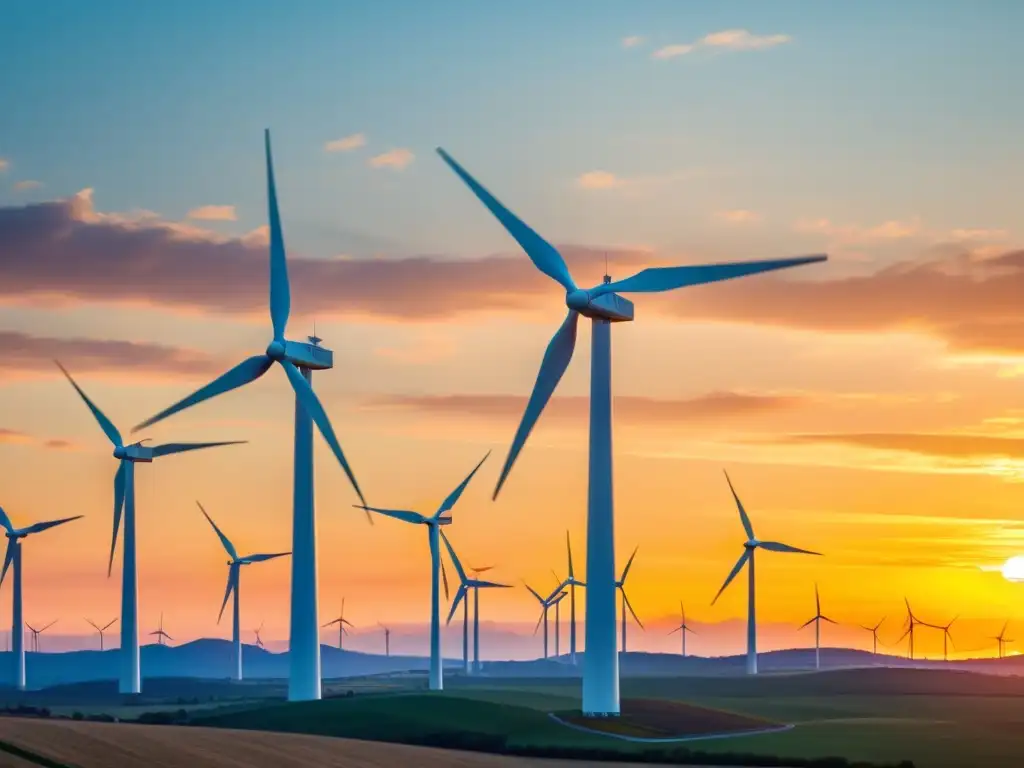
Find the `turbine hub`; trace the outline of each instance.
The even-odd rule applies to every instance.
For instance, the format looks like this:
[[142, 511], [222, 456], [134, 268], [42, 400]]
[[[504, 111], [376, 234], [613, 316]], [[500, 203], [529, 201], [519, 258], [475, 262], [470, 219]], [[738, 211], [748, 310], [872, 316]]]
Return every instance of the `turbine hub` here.
[[589, 306], [590, 298], [587, 291], [582, 289], [577, 289], [566, 294], [566, 303], [569, 308], [581, 313]]
[[113, 452], [113, 456], [118, 459], [123, 459], [127, 458], [127, 452], [125, 446], [116, 446]]
[[283, 341], [275, 339], [268, 346], [266, 350], [266, 355], [273, 360], [279, 361], [285, 358], [285, 346]]
[[760, 542], [755, 539], [750, 539], [744, 543], [744, 547], [748, 549], [753, 549], [758, 546]]

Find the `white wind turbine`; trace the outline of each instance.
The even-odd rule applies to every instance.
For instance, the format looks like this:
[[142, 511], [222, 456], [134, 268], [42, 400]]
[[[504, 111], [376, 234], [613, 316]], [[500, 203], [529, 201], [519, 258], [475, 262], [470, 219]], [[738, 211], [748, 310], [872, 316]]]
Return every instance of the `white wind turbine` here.
[[798, 628], [801, 630], [814, 622], [815, 628], [815, 669], [820, 669], [820, 622], [825, 621], [836, 625], [835, 621], [821, 613], [820, 598], [817, 583], [815, 585], [816, 614], [805, 623]]
[[[14, 684], [18, 690], [25, 690], [26, 682], [24, 636], [25, 627], [23, 609], [21, 542], [24, 538], [73, 520], [79, 519], [82, 515], [32, 524], [20, 529], [15, 528], [5, 511], [0, 507], [0, 521], [8, 541], [0, 581], [1, 586], [9, 568], [13, 565], [12, 625], [11, 632], [15, 659]], [[33, 629], [33, 644], [37, 646], [39, 633], [53, 624], [37, 631]]]
[[569, 364], [574, 350], [579, 315], [592, 320], [591, 355], [589, 479], [587, 535], [586, 651], [584, 663], [582, 713], [589, 715], [617, 715], [620, 709], [616, 625], [611, 404], [611, 322], [633, 321], [633, 304], [616, 293], [643, 293], [662, 292], [826, 260], [824, 255], [754, 262], [650, 268], [615, 283], [606, 275], [603, 283], [589, 289], [578, 289], [560, 252], [511, 212], [440, 147], [438, 154], [520, 245], [537, 268], [564, 288], [568, 315], [551, 340], [542, 361], [537, 380], [493, 494], [496, 499], [522, 447]]
[[158, 644], [162, 646], [165, 645], [165, 639], [173, 641], [173, 637], [163, 630], [163, 614], [161, 611], [159, 624], [157, 630], [150, 632], [150, 636], [156, 636], [158, 639]]
[[105, 625], [101, 627], [88, 618], [84, 619], [98, 632], [99, 638], [99, 650], [104, 651], [104, 632], [117, 622], [117, 618], [113, 619]]
[[218, 618], [218, 625], [221, 620], [229, 598], [234, 594], [233, 607], [232, 638], [232, 678], [236, 681], [243, 680], [241, 631], [240, 622], [240, 575], [241, 567], [254, 563], [278, 558], [291, 553], [285, 552], [262, 554], [253, 554], [243, 557], [239, 556], [233, 544], [212, 519], [200, 502], [196, 501], [197, 505], [214, 530], [230, 560], [226, 561], [229, 568], [226, 589]]
[[627, 650], [627, 625], [628, 621], [627, 610], [639, 627], [643, 630], [643, 625], [635, 613], [628, 599], [625, 588], [625, 581], [633, 561], [638, 550], [638, 545], [631, 555], [625, 567], [619, 580], [616, 581], [616, 588], [621, 592], [621, 604], [622, 619], [621, 632], [621, 649], [624, 654]]
[[154, 446], [143, 446], [142, 441], [126, 446], [119, 431], [101, 410], [94, 404], [58, 361], [59, 367], [88, 408], [114, 448], [113, 455], [118, 461], [118, 468], [114, 478], [114, 506], [113, 529], [108, 570], [110, 576], [123, 510], [124, 518], [124, 542], [122, 568], [121, 607], [121, 640], [120, 644], [121, 672], [118, 691], [123, 694], [137, 694], [141, 692], [141, 677], [138, 614], [138, 589], [136, 535], [135, 463], [152, 463], [155, 458], [213, 447], [239, 444], [246, 441], [191, 443], [172, 443]]
[[321, 629], [338, 624], [338, 644], [337, 646], [339, 650], [343, 649], [343, 636], [349, 633], [345, 626], [355, 628], [351, 622], [344, 618], [345, 598], [342, 597], [340, 612], [338, 617], [322, 625]]
[[819, 553], [797, 548], [779, 542], [761, 541], [756, 538], [751, 522], [726, 472], [726, 478], [736, 504], [747, 539], [744, 543], [744, 551], [713, 600], [712, 606], [732, 580], [737, 576], [744, 566], [748, 566], [748, 609], [747, 638], [748, 642], [746, 668], [747, 674], [757, 674], [757, 668], [755, 577], [755, 551], [759, 549], [776, 552], [796, 553], [820, 555]]
[[27, 624], [26, 625], [32, 634], [32, 648], [33, 652], [39, 652], [39, 636], [58, 622], [56, 619], [38, 629], [33, 628], [31, 625]]
[[551, 595], [546, 598], [542, 596], [534, 589], [524, 582], [524, 584], [531, 594], [537, 599], [541, 606], [541, 612], [533, 634], [535, 636], [543, 621], [543, 659], [549, 658], [548, 627], [548, 611], [554, 604], [553, 599], [560, 594], [558, 587]]
[[685, 609], [681, 600], [680, 604], [681, 614], [681, 623], [668, 634], [670, 635], [676, 632], [681, 632], [682, 648], [682, 655], [685, 659], [687, 655], [686, 644], [686, 632], [697, 634], [688, 625], [686, 619]]
[[566, 530], [567, 557], [568, 563], [568, 576], [561, 584], [559, 589], [568, 588], [570, 603], [570, 664], [576, 665], [577, 636], [576, 629], [576, 603], [575, 592], [577, 587], [586, 587], [586, 582], [575, 578], [569, 534]]
[[276, 363], [283, 369], [295, 394], [295, 420], [292, 567], [289, 660], [290, 669], [288, 698], [292, 701], [321, 699], [321, 687], [317, 579], [316, 530], [313, 485], [314, 481], [312, 424], [316, 426], [344, 471], [361, 502], [365, 505], [365, 500], [346, 459], [327, 415], [311, 385], [313, 371], [333, 368], [333, 352], [319, 345], [321, 340], [315, 336], [308, 337], [309, 343], [288, 340], [284, 337], [291, 304], [286, 255], [274, 181], [269, 129], [265, 136], [270, 252], [270, 309], [273, 337], [265, 352], [249, 358], [195, 392], [137, 426], [134, 431], [153, 424], [187, 408], [250, 383], [261, 377]]
[[554, 630], [554, 657], [557, 661], [560, 657], [560, 602], [569, 594], [565, 591], [559, 592], [557, 588], [548, 598], [548, 605], [555, 608]]
[[414, 511], [386, 509], [360, 505], [356, 506], [365, 510], [397, 519], [409, 523], [427, 526], [431, 560], [431, 613], [429, 690], [443, 690], [443, 673], [440, 636], [440, 614], [439, 577], [442, 566], [440, 551], [440, 526], [451, 524], [452, 520], [450, 511], [458, 501], [467, 486], [489, 455], [489, 451], [469, 474], [448, 496], [433, 515], [429, 517]]

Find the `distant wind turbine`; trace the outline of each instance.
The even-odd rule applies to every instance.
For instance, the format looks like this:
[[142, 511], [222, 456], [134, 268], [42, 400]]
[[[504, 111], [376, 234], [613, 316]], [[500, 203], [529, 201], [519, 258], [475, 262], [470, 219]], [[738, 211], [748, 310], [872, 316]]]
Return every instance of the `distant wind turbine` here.
[[955, 650], [955, 644], [953, 642], [950, 630], [953, 623], [957, 620], [958, 616], [955, 616], [952, 620], [945, 625], [937, 625], [935, 628], [941, 629], [943, 633], [943, 660], [948, 662], [948, 652], [947, 643], [952, 644]]
[[580, 580], [575, 577], [570, 543], [569, 532], [566, 531], [567, 556], [568, 564], [568, 575], [559, 588], [568, 588], [570, 600], [570, 663], [576, 665], [577, 636], [576, 625], [576, 602], [575, 595], [576, 587], [585, 587], [586, 583]]
[[321, 699], [321, 674], [318, 612], [316, 529], [314, 498], [313, 428], [315, 424], [362, 503], [366, 502], [325, 411], [312, 386], [312, 371], [332, 369], [334, 352], [319, 345], [322, 340], [314, 334], [305, 343], [285, 339], [291, 304], [287, 260], [274, 178], [270, 134], [267, 129], [264, 136], [268, 208], [269, 242], [269, 306], [273, 337], [265, 352], [246, 359], [213, 381], [138, 425], [133, 431], [146, 427], [204, 401], [254, 382], [277, 364], [282, 368], [295, 395], [293, 521], [289, 661], [290, 668], [288, 698], [291, 702]]
[[385, 655], [389, 657], [390, 655], [390, 639], [391, 629], [379, 622], [377, 623], [384, 632], [385, 646]]
[[558, 593], [554, 593], [548, 598], [549, 606], [555, 607], [555, 618], [554, 622], [555, 630], [554, 634], [555, 646], [554, 658], [557, 660], [560, 656], [560, 602], [569, 594], [565, 591]]
[[409, 523], [427, 526], [431, 558], [431, 595], [430, 666], [429, 684], [430, 690], [443, 690], [443, 674], [440, 637], [440, 616], [439, 575], [443, 568], [440, 553], [440, 527], [452, 523], [451, 511], [472, 479], [489, 455], [489, 451], [469, 474], [448, 496], [433, 515], [429, 517], [414, 511], [386, 509], [359, 505], [355, 505], [365, 510], [397, 519]]
[[549, 600], [541, 595], [534, 589], [524, 582], [524, 585], [540, 604], [541, 608], [541, 612], [534, 630], [534, 637], [542, 623], [544, 628], [543, 637], [543, 658], [547, 659], [549, 655], [548, 648], [548, 611], [550, 607]]
[[202, 449], [244, 443], [240, 441], [194, 443], [172, 443], [154, 446], [144, 446], [142, 441], [129, 445], [124, 444], [121, 434], [114, 425], [83, 391], [63, 366], [57, 361], [58, 366], [84, 402], [114, 448], [113, 455], [118, 461], [118, 468], [114, 478], [114, 498], [113, 529], [108, 567], [108, 578], [111, 572], [123, 509], [124, 519], [124, 537], [121, 596], [121, 640], [120, 645], [121, 669], [119, 692], [123, 694], [137, 694], [141, 692], [141, 678], [138, 617], [138, 586], [136, 540], [135, 467], [137, 463], [151, 463], [156, 458]]
[[165, 639], [174, 641], [172, 637], [163, 630], [163, 614], [161, 611], [159, 626], [157, 630], [149, 633], [152, 636], [157, 636], [159, 645], [165, 645]]
[[[14, 685], [19, 690], [26, 690], [26, 672], [25, 661], [22, 574], [22, 557], [21, 552], [22, 540], [29, 536], [80, 518], [82, 515], [32, 524], [20, 529], [16, 529], [5, 511], [0, 507], [0, 523], [8, 540], [4, 562], [0, 576], [1, 586], [9, 568], [13, 565], [12, 627], [11, 631], [15, 661], [15, 676]], [[33, 642], [37, 646], [37, 634], [33, 629]]]
[[99, 637], [99, 650], [104, 651], [104, 632], [119, 620], [116, 618], [113, 619], [105, 625], [101, 627], [86, 617], [86, 621], [97, 630]]
[[196, 504], [213, 529], [230, 559], [226, 562], [229, 567], [226, 589], [218, 618], [218, 625], [221, 620], [229, 598], [233, 595], [232, 650], [232, 678], [236, 681], [243, 680], [241, 631], [240, 622], [240, 575], [242, 567], [253, 563], [271, 560], [291, 554], [287, 552], [256, 554], [240, 557], [234, 545], [216, 524], [198, 500]]
[[998, 636], [991, 638], [997, 641], [998, 645], [998, 658], [1004, 658], [1004, 649], [1006, 644], [1015, 642], [1014, 640], [1006, 638], [1005, 635], [1008, 625], [1008, 620], [1004, 624]]
[[464, 670], [465, 674], [470, 674], [468, 632], [468, 608], [469, 604], [468, 593], [471, 588], [474, 594], [474, 642], [477, 666], [479, 669], [479, 588], [507, 588], [509, 585], [468, 577], [449, 540], [442, 530], [441, 536], [459, 578], [460, 584], [448, 615], [446, 623], [450, 623], [460, 603], [463, 605], [463, 652]]
[[589, 289], [578, 289], [560, 252], [510, 211], [440, 147], [437, 153], [519, 244], [536, 267], [562, 287], [568, 314], [554, 335], [543, 358], [538, 376], [493, 494], [496, 499], [528, 437], [570, 363], [574, 351], [579, 315], [592, 319], [591, 351], [589, 481], [587, 536], [586, 651], [584, 662], [582, 713], [586, 714], [616, 715], [620, 712], [616, 616], [612, 450], [611, 323], [634, 320], [633, 303], [615, 293], [657, 293], [826, 260], [824, 255], [756, 262], [649, 268], [616, 283], [606, 274], [602, 283]]
[[38, 629], [33, 628], [31, 625], [26, 624], [26, 625], [32, 634], [32, 643], [34, 652], [39, 652], [39, 636], [51, 627], [56, 624], [58, 620], [56, 618], [55, 620]]
[[668, 634], [670, 635], [676, 632], [681, 632], [682, 648], [682, 655], [685, 659], [687, 655], [686, 644], [686, 632], [697, 634], [688, 625], [686, 619], [685, 609], [682, 601], [680, 601], [681, 617], [681, 623]]
[[873, 645], [872, 654], [877, 656], [878, 635], [878, 631], [880, 627], [885, 620], [884, 616], [876, 625], [872, 626], [861, 625], [861, 628], [872, 633]]
[[265, 623], [261, 622], [260, 627], [254, 630], [255, 638], [255, 643], [258, 648], [265, 648], [264, 642], [262, 640], [260, 634]]
[[815, 627], [815, 669], [820, 669], [820, 622], [825, 621], [836, 625], [835, 621], [821, 613], [820, 600], [817, 583], [815, 586], [816, 614], [810, 619], [798, 628], [802, 629], [814, 623]]
[[756, 610], [755, 591], [755, 551], [759, 549], [776, 552], [821, 555], [819, 553], [794, 547], [778, 542], [757, 540], [751, 522], [726, 472], [726, 479], [736, 504], [747, 539], [744, 543], [744, 551], [713, 600], [712, 606], [732, 580], [737, 576], [746, 564], [748, 568], [748, 598], [747, 649], [746, 670], [748, 674], [757, 674]]
[[922, 626], [935, 627], [918, 619], [913, 613], [908, 599], [904, 598], [907, 610], [907, 618], [904, 624], [905, 628], [904, 632], [896, 642], [900, 642], [905, 638], [909, 638], [909, 651], [908, 656], [912, 661], [914, 658], [914, 650], [915, 630], [918, 625]]
[[337, 646], [340, 651], [343, 647], [343, 635], [348, 633], [346, 626], [354, 628], [354, 625], [344, 617], [345, 598], [343, 596], [341, 603], [340, 612], [338, 617], [322, 625], [321, 629], [338, 624], [338, 644]]
[[615, 585], [621, 594], [621, 611], [622, 615], [621, 638], [622, 652], [627, 653], [627, 625], [628, 621], [627, 610], [639, 627], [643, 630], [643, 625], [635, 613], [628, 598], [625, 588], [625, 581], [638, 549], [638, 545], [629, 558], [620, 578]]
[[[473, 639], [473, 659], [472, 670], [473, 674], [479, 674], [482, 669], [482, 664], [480, 654], [479, 600], [479, 588], [474, 586], [473, 591], [474, 604], [473, 609], [474, 618]], [[480, 580], [480, 575], [485, 572], [492, 570], [494, 566], [486, 566], [477, 568], [470, 567], [469, 571], [473, 574], [475, 580]]]

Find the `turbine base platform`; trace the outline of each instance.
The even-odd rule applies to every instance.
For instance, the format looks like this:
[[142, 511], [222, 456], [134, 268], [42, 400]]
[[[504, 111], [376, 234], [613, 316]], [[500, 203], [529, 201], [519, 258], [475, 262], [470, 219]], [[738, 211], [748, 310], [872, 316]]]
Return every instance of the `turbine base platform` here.
[[296, 366], [313, 370], [324, 370], [333, 368], [333, 351], [317, 344], [284, 340], [285, 358]]

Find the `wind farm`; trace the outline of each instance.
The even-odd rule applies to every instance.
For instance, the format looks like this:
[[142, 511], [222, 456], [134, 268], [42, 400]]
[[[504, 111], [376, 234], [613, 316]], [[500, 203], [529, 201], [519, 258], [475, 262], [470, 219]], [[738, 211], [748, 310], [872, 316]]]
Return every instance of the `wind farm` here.
[[126, 762], [227, 766], [680, 764], [830, 768], [943, 768], [1015, 764], [1024, 745], [1024, 658], [1016, 629], [1024, 619], [1024, 411], [1021, 407], [1024, 241], [1015, 201], [1024, 195], [1012, 74], [1024, 8], [910, 5], [871, 9], [712, 8], [696, 4], [585, 5], [434, 8], [191, 7], [68, 6], [55, 16], [28, 4], [5, 15], [0, 45], [13, 63], [0, 86], [9, 117], [0, 133], [0, 522], [6, 541], [0, 581], [0, 755], [19, 764], [99, 768]]

